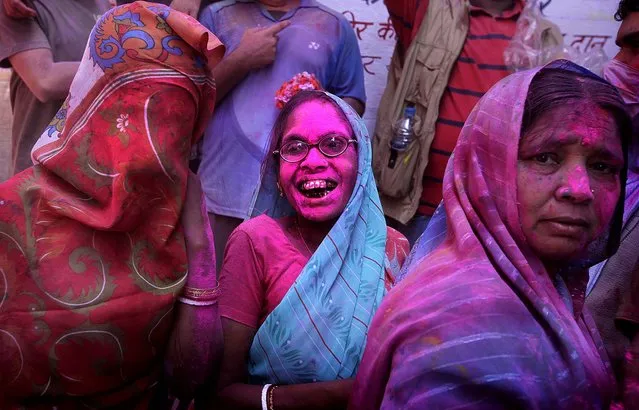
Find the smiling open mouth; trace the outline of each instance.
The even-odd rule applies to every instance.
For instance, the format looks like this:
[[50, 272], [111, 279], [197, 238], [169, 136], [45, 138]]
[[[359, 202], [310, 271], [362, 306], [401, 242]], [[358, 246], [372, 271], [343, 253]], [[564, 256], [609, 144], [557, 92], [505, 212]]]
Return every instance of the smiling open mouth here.
[[300, 192], [306, 197], [311, 198], [319, 198], [327, 196], [329, 193], [337, 187], [337, 183], [333, 180], [317, 179], [312, 180], [308, 180], [300, 183], [297, 187]]

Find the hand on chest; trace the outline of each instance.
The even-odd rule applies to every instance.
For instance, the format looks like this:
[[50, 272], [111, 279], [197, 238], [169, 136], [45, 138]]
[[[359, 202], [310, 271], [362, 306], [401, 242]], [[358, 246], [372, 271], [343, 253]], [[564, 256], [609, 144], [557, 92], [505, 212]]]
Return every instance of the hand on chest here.
[[[334, 55], [338, 47], [339, 37], [335, 30], [331, 33], [327, 28], [320, 24], [305, 24], [292, 20], [292, 24], [281, 31], [277, 34], [277, 44], [276, 65], [298, 65], [303, 68], [309, 70], [315, 67], [319, 68], [324, 68], [331, 63], [333, 54]], [[231, 52], [237, 47], [244, 31], [246, 27], [237, 27], [238, 33], [228, 33], [228, 39], [225, 43]]]

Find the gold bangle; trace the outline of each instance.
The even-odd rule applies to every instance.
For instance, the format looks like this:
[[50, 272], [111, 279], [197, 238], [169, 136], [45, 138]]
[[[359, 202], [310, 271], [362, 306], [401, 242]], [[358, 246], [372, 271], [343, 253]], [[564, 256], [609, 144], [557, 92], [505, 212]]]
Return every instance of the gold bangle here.
[[221, 292], [218, 284], [216, 287], [207, 289], [202, 289], [185, 286], [182, 291], [182, 296], [186, 298], [198, 301], [207, 301], [216, 300], [219, 296]]
[[268, 410], [275, 410], [274, 405], [274, 391], [280, 386], [276, 385], [273, 385], [269, 390], [268, 392], [267, 407]]

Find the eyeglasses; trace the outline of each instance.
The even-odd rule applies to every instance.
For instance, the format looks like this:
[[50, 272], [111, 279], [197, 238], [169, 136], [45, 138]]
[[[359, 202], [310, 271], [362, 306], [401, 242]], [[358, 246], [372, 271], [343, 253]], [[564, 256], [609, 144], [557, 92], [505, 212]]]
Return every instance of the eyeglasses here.
[[302, 161], [308, 154], [312, 147], [317, 147], [322, 154], [327, 157], [336, 157], [344, 153], [351, 143], [356, 144], [358, 140], [354, 139], [348, 139], [345, 137], [332, 135], [324, 137], [317, 144], [310, 144], [306, 142], [298, 140], [294, 140], [286, 143], [278, 150], [273, 151], [273, 155], [279, 155], [285, 162], [293, 163]]

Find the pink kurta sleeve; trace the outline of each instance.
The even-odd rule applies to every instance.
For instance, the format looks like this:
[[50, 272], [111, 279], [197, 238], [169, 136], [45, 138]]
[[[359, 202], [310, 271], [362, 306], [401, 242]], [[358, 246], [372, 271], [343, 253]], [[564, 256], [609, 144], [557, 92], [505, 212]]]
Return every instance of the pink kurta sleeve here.
[[404, 264], [410, 250], [410, 243], [403, 234], [396, 230], [388, 226], [387, 228], [386, 255], [391, 259], [396, 258], [398, 263], [400, 267]]
[[387, 291], [395, 284], [395, 280], [405, 261], [410, 250], [410, 244], [403, 234], [390, 227], [387, 227], [387, 238], [385, 251], [388, 261], [387, 265], [385, 267], [385, 278]]
[[239, 322], [250, 327], [257, 328], [263, 304], [264, 293], [262, 287], [261, 273], [262, 269], [253, 244], [248, 234], [240, 229], [236, 229], [230, 237], [225, 252], [220, 278], [221, 295], [219, 301], [220, 316]]

